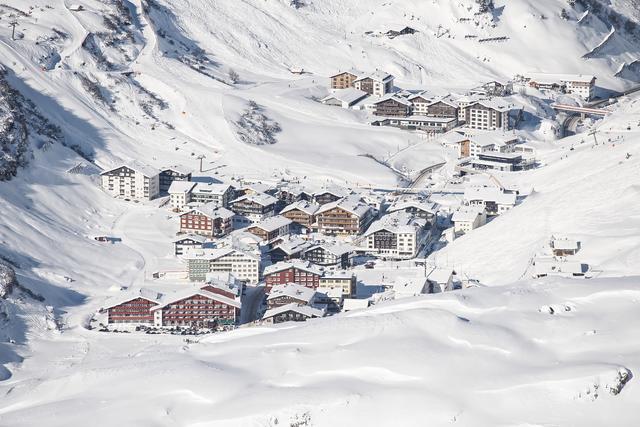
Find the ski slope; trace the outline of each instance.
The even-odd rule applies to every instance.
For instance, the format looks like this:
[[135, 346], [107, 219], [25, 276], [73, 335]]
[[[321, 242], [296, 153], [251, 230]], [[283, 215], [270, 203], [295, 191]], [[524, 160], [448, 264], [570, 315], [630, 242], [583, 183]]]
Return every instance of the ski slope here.
[[[528, 71], [594, 73], [602, 90], [620, 90], [633, 84], [613, 76], [622, 65], [640, 58], [640, 45], [620, 31], [588, 59], [582, 57], [604, 41], [611, 29], [595, 15], [578, 24], [579, 12], [571, 10], [568, 22], [558, 17], [565, 0], [496, 0], [495, 27], [490, 15], [474, 15], [475, 1], [377, 1], [315, 0], [296, 10], [285, 0], [204, 1], [6, 0], [0, 7], [1, 23], [16, 15], [20, 37], [12, 41], [9, 26], [0, 24], [0, 62], [11, 71], [8, 80], [62, 130], [69, 148], [56, 143], [45, 150], [33, 148], [33, 160], [10, 182], [0, 182], [0, 255], [14, 263], [20, 283], [43, 301], [19, 289], [0, 304], [0, 425], [30, 426], [44, 422], [51, 426], [118, 425], [155, 426], [311, 426], [360, 425], [565, 426], [636, 425], [640, 344], [632, 335], [639, 321], [640, 209], [640, 103], [637, 96], [621, 99], [611, 115], [597, 124], [598, 146], [586, 133], [558, 141], [541, 141], [549, 116], [522, 132], [539, 152], [541, 169], [496, 177], [506, 185], [518, 187], [526, 198], [517, 208], [437, 251], [431, 259], [481, 281], [484, 287], [403, 300], [300, 325], [246, 328], [188, 343], [180, 335], [104, 334], [85, 327], [94, 312], [127, 287], [147, 286], [169, 291], [172, 285], [153, 282], [150, 274], [173, 260], [171, 240], [178, 228], [175, 218], [156, 201], [135, 204], [113, 199], [98, 188], [95, 175], [69, 172], [89, 156], [98, 167], [109, 168], [134, 159], [158, 167], [180, 164], [195, 170], [203, 154], [205, 172], [268, 181], [298, 177], [350, 186], [397, 186], [397, 174], [362, 154], [388, 160], [395, 168], [415, 171], [450, 160], [452, 154], [434, 140], [393, 129], [371, 128], [362, 112], [327, 107], [315, 101], [327, 94], [327, 76], [348, 68], [389, 70], [403, 88], [426, 87], [435, 93], [462, 91], [491, 79], [506, 79]], [[531, 279], [526, 266], [554, 234], [573, 236], [583, 243], [578, 257], [599, 273], [593, 280]], [[240, 143], [233, 125], [252, 99], [283, 127], [275, 145], [253, 146]], [[409, 25], [418, 33], [391, 39], [374, 34]], [[613, 7], [625, 17], [638, 12], [635, 2], [616, 0]], [[95, 242], [95, 235], [112, 235], [123, 240], [113, 245]], [[477, 38], [508, 37], [507, 42], [479, 43]], [[534, 98], [518, 97], [535, 113]], [[230, 68], [240, 75], [239, 83], [229, 83]], [[308, 74], [292, 75], [291, 67], [303, 67]]]

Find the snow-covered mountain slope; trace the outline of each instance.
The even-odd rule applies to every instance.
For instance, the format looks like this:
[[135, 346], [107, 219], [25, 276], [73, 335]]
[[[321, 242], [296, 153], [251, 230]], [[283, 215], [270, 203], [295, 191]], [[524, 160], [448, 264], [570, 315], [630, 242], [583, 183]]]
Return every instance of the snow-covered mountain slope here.
[[[603, 89], [623, 89], [631, 82], [614, 77], [618, 69], [640, 58], [636, 30], [625, 29], [625, 19], [638, 19], [637, 2], [616, 0], [586, 14], [581, 0], [572, 9], [565, 0], [500, 0], [493, 12], [477, 14], [477, 1], [397, 1], [302, 0], [293, 8], [289, 0], [74, 0], [4, 0], [0, 7], [0, 61], [8, 71], [6, 82], [34, 105], [0, 102], [0, 124], [13, 122], [20, 109], [36, 129], [59, 126], [62, 136], [52, 143], [30, 131], [28, 163], [10, 182], [0, 182], [0, 257], [15, 268], [20, 286], [0, 303], [0, 425], [29, 426], [46, 420], [49, 425], [159, 425], [404, 425], [602, 425], [614, 418], [619, 425], [635, 425], [633, 406], [638, 400], [639, 343], [628, 336], [638, 321], [637, 277], [640, 259], [637, 180], [640, 158], [638, 101], [622, 100], [614, 113], [599, 125], [601, 146], [593, 147], [587, 135], [552, 143], [533, 143], [543, 156], [544, 168], [499, 179], [533, 191], [518, 208], [436, 253], [438, 262], [450, 264], [492, 287], [521, 279], [533, 254], [553, 233], [575, 235], [584, 243], [580, 256], [602, 274], [592, 281], [542, 280], [413, 299], [295, 327], [245, 329], [190, 344], [177, 337], [102, 333], [85, 329], [89, 317], [122, 287], [146, 285], [159, 262], [169, 258], [176, 222], [156, 202], [135, 204], [112, 199], [97, 187], [94, 164], [105, 168], [135, 160], [157, 167], [179, 164], [195, 169], [202, 153], [208, 172], [267, 180], [294, 175], [349, 184], [397, 186], [397, 175], [362, 154], [389, 159], [396, 168], [420, 169], [447, 160], [449, 155], [438, 143], [399, 130], [374, 128], [364, 123], [363, 113], [327, 107], [316, 101], [327, 93], [327, 75], [353, 66], [369, 72], [379, 67], [397, 75], [400, 86], [442, 93], [533, 70], [596, 74]], [[235, 123], [253, 99], [282, 128], [275, 145], [257, 146], [240, 143]], [[418, 33], [390, 39], [375, 34], [407, 25]], [[122, 238], [119, 244], [104, 245], [91, 237], [107, 234]], [[21, 136], [13, 133], [4, 153], [14, 154]], [[310, 75], [292, 75], [289, 67], [303, 67]], [[15, 41], [8, 21], [17, 20]], [[239, 73], [239, 82], [232, 83], [229, 70]], [[507, 42], [477, 41], [506, 36]], [[611, 15], [619, 20], [611, 34]], [[564, 7], [569, 19], [559, 18]], [[631, 68], [624, 76], [637, 77]]]
[[41, 339], [21, 369], [4, 389], [0, 415], [5, 424], [17, 427], [30, 426], [45, 418], [50, 426], [82, 425], [89, 418], [94, 426], [125, 425], [156, 426], [317, 426], [378, 425], [434, 426], [559, 425], [604, 426], [614, 413], [617, 425], [634, 426], [639, 391], [634, 377], [640, 366], [638, 341], [622, 326], [637, 318], [640, 295], [636, 278], [591, 281], [547, 280], [491, 289], [478, 289], [400, 301], [367, 310], [295, 326], [248, 329], [217, 335], [189, 344], [179, 337], [136, 336], [90, 332], [76, 328], [55, 339]]
[[623, 276], [636, 273], [640, 262], [640, 190], [637, 177], [640, 172], [640, 134], [637, 127], [640, 122], [640, 101], [626, 102], [619, 113], [602, 121], [595, 136], [584, 134], [564, 139], [559, 143], [538, 145], [547, 165], [530, 172], [515, 174], [494, 174], [505, 186], [519, 188], [526, 197], [519, 206], [469, 235], [459, 239], [432, 256], [440, 262], [449, 264], [493, 284], [505, 284], [526, 276], [530, 261], [536, 253], [541, 253], [552, 236], [571, 235], [583, 243], [579, 261], [587, 263], [605, 276]]

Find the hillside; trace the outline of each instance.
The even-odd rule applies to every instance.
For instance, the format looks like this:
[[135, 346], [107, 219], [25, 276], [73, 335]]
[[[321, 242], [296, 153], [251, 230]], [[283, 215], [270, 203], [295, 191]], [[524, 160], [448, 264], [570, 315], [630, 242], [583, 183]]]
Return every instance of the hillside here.
[[[630, 334], [638, 324], [640, 244], [640, 95], [620, 97], [604, 120], [589, 122], [577, 135], [559, 140], [549, 129], [561, 122], [540, 93], [513, 95], [509, 100], [524, 105], [527, 119], [518, 134], [538, 151], [541, 168], [494, 176], [508, 187], [519, 188], [522, 201], [516, 208], [431, 254], [430, 260], [481, 282], [479, 287], [382, 303], [371, 308], [298, 324], [244, 328], [202, 337], [98, 332], [87, 327], [97, 310], [126, 290], [150, 285], [168, 291], [172, 285], [151, 279], [162, 263], [173, 263], [177, 216], [161, 205], [166, 198], [137, 203], [112, 198], [99, 187], [97, 173], [134, 160], [158, 168], [175, 164], [196, 172], [202, 155], [204, 173], [226, 179], [242, 177], [264, 183], [301, 179], [317, 185], [331, 182], [351, 188], [397, 188], [401, 170], [414, 179], [423, 168], [448, 162], [432, 180], [448, 182], [455, 157], [432, 136], [368, 125], [366, 112], [329, 107], [317, 101], [328, 94], [328, 77], [341, 69], [385, 70], [394, 74], [399, 88], [426, 88], [434, 94], [460, 93], [492, 79], [506, 80], [530, 71], [596, 74], [598, 96], [624, 90], [640, 82], [640, 18], [638, 0], [576, 1], [573, 7], [565, 0], [497, 0], [484, 12], [479, 1], [369, 0], [183, 0], [3, 0], [0, 8], [0, 417], [0, 424], [18, 427], [46, 423], [51, 426], [112, 425], [163, 426], [323, 426], [327, 425], [600, 426], [615, 418], [617, 425], [635, 426], [640, 347]], [[554, 234], [581, 240], [580, 259], [596, 272], [593, 280], [531, 279], [529, 263]], [[272, 144], [242, 143], [239, 133], [252, 102], [274, 128]], [[390, 39], [384, 32], [411, 27], [417, 32]], [[94, 236], [116, 236], [117, 244], [97, 242]], [[13, 292], [4, 293], [5, 278], [11, 278]]]

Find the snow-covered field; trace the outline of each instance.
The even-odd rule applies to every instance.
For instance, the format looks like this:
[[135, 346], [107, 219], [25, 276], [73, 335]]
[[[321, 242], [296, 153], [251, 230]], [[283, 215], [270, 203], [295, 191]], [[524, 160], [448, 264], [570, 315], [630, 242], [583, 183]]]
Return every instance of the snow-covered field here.
[[[195, 170], [201, 154], [208, 173], [273, 181], [288, 176], [355, 186], [397, 186], [397, 174], [362, 154], [386, 160], [398, 170], [416, 171], [450, 159], [451, 154], [435, 141], [414, 133], [368, 126], [362, 112], [324, 106], [316, 101], [327, 94], [327, 76], [352, 66], [368, 72], [380, 67], [396, 75], [399, 87], [426, 87], [436, 93], [464, 90], [488, 80], [533, 71], [594, 73], [603, 92], [628, 88], [633, 83], [613, 77], [619, 68], [640, 58], [640, 43], [621, 29], [600, 49], [590, 52], [610, 34], [610, 27], [593, 13], [586, 17], [560, 0], [496, 0], [495, 27], [487, 15], [474, 16], [475, 1], [389, 0], [385, 1], [309, 0], [298, 10], [284, 0], [122, 0], [5, 0], [0, 6], [0, 63], [8, 70], [7, 81], [33, 103], [63, 133], [66, 145], [44, 143], [39, 133], [31, 131], [29, 162], [12, 181], [0, 182], [0, 256], [15, 267], [21, 286], [0, 303], [0, 426], [108, 426], [267, 426], [366, 425], [563, 426], [637, 425], [640, 342], [634, 332], [640, 322], [640, 104], [638, 95], [621, 98], [610, 116], [596, 124], [598, 144], [586, 132], [560, 141], [545, 141], [542, 128], [526, 129], [543, 165], [540, 169], [496, 176], [527, 196], [519, 206], [431, 255], [434, 262], [459, 269], [487, 286], [381, 304], [369, 309], [293, 325], [244, 328], [187, 341], [181, 336], [103, 333], [85, 329], [90, 317], [123, 287], [158, 286], [150, 277], [170, 256], [177, 223], [159, 201], [131, 203], [111, 198], [98, 187], [95, 175], [68, 172], [80, 163], [89, 164], [78, 152], [105, 169], [133, 159], [158, 167], [179, 164]], [[598, 274], [589, 281], [551, 278], [532, 281], [526, 273], [531, 259], [555, 233], [581, 240], [580, 258]], [[238, 141], [235, 123], [251, 99], [283, 127], [274, 146], [252, 146]], [[390, 39], [367, 34], [410, 25], [418, 34]], [[617, 0], [612, 9], [622, 16], [637, 16], [638, 2]], [[123, 240], [112, 245], [94, 241], [95, 235], [112, 235]], [[510, 38], [506, 42], [480, 43], [468, 36]], [[290, 67], [303, 67], [309, 74], [291, 75]], [[229, 82], [230, 68], [240, 74], [238, 83]], [[14, 41], [8, 21], [18, 20]], [[0, 114], [14, 113], [0, 100]], [[569, 9], [569, 20], [559, 18], [562, 7]]]

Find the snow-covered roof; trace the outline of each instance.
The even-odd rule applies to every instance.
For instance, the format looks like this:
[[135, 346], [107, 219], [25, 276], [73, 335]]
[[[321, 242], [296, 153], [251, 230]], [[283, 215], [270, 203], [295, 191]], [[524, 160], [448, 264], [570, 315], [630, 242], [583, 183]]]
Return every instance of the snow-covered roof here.
[[475, 221], [478, 216], [481, 215], [484, 209], [479, 207], [462, 207], [453, 213], [452, 220], [454, 222], [471, 222]]
[[403, 234], [416, 233], [427, 224], [425, 219], [416, 217], [403, 211], [396, 211], [386, 215], [372, 223], [364, 234], [365, 237], [383, 230], [396, 234]]
[[414, 296], [422, 294], [426, 292], [427, 288], [427, 279], [424, 277], [396, 277], [393, 283], [389, 284], [385, 284], [385, 286], [390, 287], [394, 290], [397, 296]]
[[444, 144], [449, 145], [459, 144], [461, 142], [469, 140], [470, 138], [454, 130], [446, 133], [441, 136], [438, 141]]
[[325, 186], [318, 190], [314, 192], [314, 197], [325, 194], [329, 194], [333, 195], [337, 197], [346, 197], [351, 194], [350, 190], [344, 188], [336, 185], [332, 185], [328, 186]]
[[282, 241], [271, 250], [279, 249], [289, 255], [301, 252], [305, 250], [311, 246], [311, 243], [305, 240], [295, 236], [290, 236], [289, 239]]
[[263, 193], [256, 193], [244, 195], [232, 201], [231, 203], [234, 203], [242, 201], [248, 201], [256, 203], [262, 206], [266, 206], [277, 203], [278, 199], [273, 196]]
[[362, 74], [360, 71], [353, 69], [348, 69], [350, 70], [340, 71], [333, 75], [329, 76], [330, 78], [339, 76], [340, 75], [347, 73], [357, 77], [358, 76]]
[[499, 205], [505, 205], [514, 206], [516, 202], [517, 196], [515, 193], [507, 193], [496, 187], [466, 187], [464, 193], [464, 200], [469, 201], [473, 201], [494, 202]]
[[343, 244], [325, 243], [321, 243], [317, 244], [314, 244], [304, 251], [308, 252], [318, 248], [321, 248], [330, 253], [336, 256], [341, 256], [346, 253], [354, 252], [355, 248], [352, 246]]
[[301, 201], [296, 201], [282, 209], [281, 214], [283, 214], [294, 210], [298, 210], [308, 215], [312, 215], [316, 213], [320, 207], [320, 205], [303, 200], [299, 200]]
[[363, 217], [371, 208], [367, 205], [363, 204], [358, 196], [350, 196], [321, 206], [317, 213], [320, 214], [328, 211], [335, 208], [340, 208], [355, 215], [359, 217]]
[[373, 80], [381, 82], [385, 82], [390, 80], [394, 78], [393, 75], [383, 71], [378, 70], [374, 72], [373, 73], [360, 75], [355, 81], [360, 81], [365, 79], [370, 78]]
[[399, 97], [394, 94], [386, 94], [372, 104], [376, 105], [389, 100], [393, 100], [399, 103], [408, 107], [412, 106], [411, 102], [401, 97]]
[[344, 89], [337, 89], [333, 91], [333, 93], [322, 99], [321, 102], [325, 102], [331, 99], [335, 99], [341, 102], [348, 103], [346, 104], [351, 105], [368, 96], [368, 93], [354, 88], [346, 88]]
[[178, 301], [194, 296], [199, 295], [237, 308], [241, 308], [241, 302], [237, 300], [227, 297], [226, 296], [201, 289], [195, 290], [189, 290], [179, 291], [171, 295], [167, 295], [167, 298], [159, 305], [153, 307], [150, 311], [156, 311]]
[[278, 263], [265, 267], [263, 274], [267, 275], [275, 273], [292, 268], [304, 271], [318, 275], [323, 275], [323, 270], [319, 268], [310, 262], [294, 259], [294, 260], [278, 262]]
[[311, 302], [316, 292], [311, 288], [294, 283], [286, 283], [288, 284], [276, 285], [272, 287], [266, 301], [270, 301], [277, 298], [282, 297], [287, 297], [294, 298], [298, 300], [302, 301], [308, 304]]
[[491, 99], [489, 100], [481, 100], [473, 103], [466, 107], [465, 108], [473, 107], [471, 106], [478, 104], [487, 108], [492, 109], [499, 112], [507, 112], [511, 110], [517, 108], [512, 104], [508, 104], [498, 99]]
[[412, 199], [403, 199], [397, 201], [390, 206], [386, 211], [390, 213], [394, 212], [401, 211], [411, 208], [432, 214], [436, 214], [438, 210], [438, 204], [434, 202], [428, 200]]
[[323, 277], [322, 279], [326, 280], [347, 279], [351, 280], [355, 275], [354, 271], [340, 270], [338, 271], [327, 271]]
[[114, 297], [107, 300], [107, 304], [103, 309], [108, 309], [132, 300], [140, 298], [159, 304], [162, 299], [163, 294], [157, 291], [151, 289], [145, 288], [141, 288], [134, 292], [130, 292], [125, 295]]
[[527, 73], [525, 77], [538, 83], [545, 84], [563, 83], [568, 82], [590, 83], [596, 79], [596, 77], [592, 75], [584, 74], [573, 74], [551, 73], [544, 73], [534, 72], [532, 73]]
[[538, 257], [534, 259], [533, 271], [537, 275], [552, 275], [556, 274], [560, 275], [567, 274], [585, 274], [588, 270], [588, 265], [575, 261], [563, 261], [559, 260], [554, 257]]
[[133, 161], [127, 164], [122, 164], [118, 166], [105, 171], [100, 174], [103, 175], [118, 169], [125, 167], [134, 170], [134, 171], [143, 175], [147, 177], [152, 177], [158, 175], [159, 171], [155, 168], [149, 165], [141, 163], [137, 161]]
[[187, 175], [192, 172], [191, 171], [190, 169], [184, 166], [180, 165], [174, 165], [172, 166], [168, 166], [160, 168], [161, 173], [162, 172], [167, 171], [171, 171], [176, 172], [183, 175]]
[[579, 249], [579, 243], [576, 239], [562, 238], [554, 238], [551, 242], [551, 246], [553, 249], [566, 250], [575, 250]]
[[[215, 202], [210, 202], [196, 208], [190, 212], [195, 212], [196, 214], [200, 214], [215, 219], [215, 218], [228, 219], [232, 218], [235, 214], [231, 211], [223, 207], [218, 206]], [[181, 215], [187, 215], [186, 214]]]
[[438, 103], [443, 103], [452, 107], [457, 108], [459, 107], [459, 104], [447, 96], [448, 97], [443, 97], [435, 99], [434, 99], [427, 105], [430, 106], [434, 105]]
[[266, 218], [261, 221], [250, 226], [249, 228], [258, 228], [263, 230], [269, 232], [275, 231], [283, 227], [290, 225], [293, 222], [289, 219], [281, 215]]
[[418, 98], [421, 98], [428, 102], [430, 102], [433, 98], [434, 97], [430, 94], [424, 91], [417, 93], [410, 96], [408, 98], [409, 101], [413, 101]]
[[224, 194], [228, 191], [231, 186], [229, 184], [219, 183], [201, 182], [197, 182], [195, 188], [193, 188], [192, 193], [199, 194], [211, 194], [220, 195], [220, 196]]
[[173, 243], [178, 243], [184, 240], [189, 239], [195, 241], [199, 243], [205, 243], [206, 241], [206, 237], [204, 236], [193, 234], [187, 234], [189, 235], [184, 235], [174, 240], [173, 239]]
[[198, 184], [190, 181], [184, 181], [178, 180], [172, 182], [168, 190], [168, 194], [180, 194], [187, 193], [191, 192], [193, 188]]
[[307, 305], [300, 305], [295, 303], [291, 303], [283, 306], [267, 310], [264, 315], [263, 319], [271, 318], [279, 314], [284, 313], [289, 311], [293, 311], [301, 314], [305, 316], [310, 318], [315, 317], [322, 317], [326, 314], [324, 310], [315, 308]]

